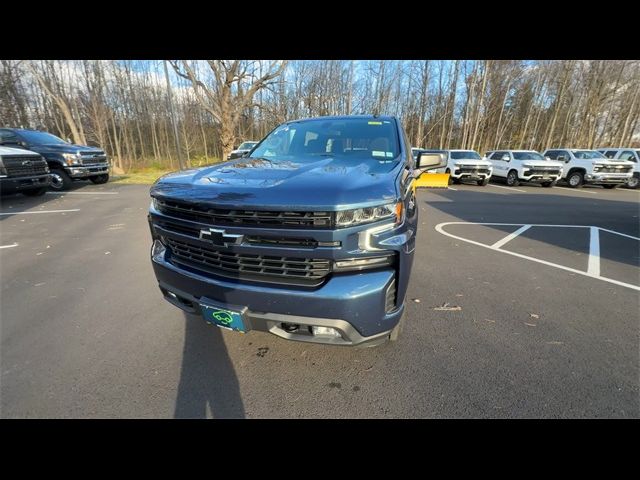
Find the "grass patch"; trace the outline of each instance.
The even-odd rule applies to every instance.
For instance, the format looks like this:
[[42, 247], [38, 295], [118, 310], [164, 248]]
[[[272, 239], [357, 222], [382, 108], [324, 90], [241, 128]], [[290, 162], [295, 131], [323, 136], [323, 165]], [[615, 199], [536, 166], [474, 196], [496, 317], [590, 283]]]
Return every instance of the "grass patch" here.
[[[177, 170], [168, 169], [157, 164], [155, 164], [149, 167], [132, 169], [131, 171], [121, 175], [110, 175], [110, 182], [124, 184], [153, 184], [157, 179], [166, 174]], [[195, 168], [216, 163], [217, 163], [217, 159], [207, 158], [204, 157], [200, 158], [196, 157], [191, 159], [191, 168]]]
[[132, 171], [123, 175], [113, 175], [109, 178], [111, 183], [131, 184], [152, 184], [163, 175], [172, 171], [173, 170], [168, 170], [149, 168]]

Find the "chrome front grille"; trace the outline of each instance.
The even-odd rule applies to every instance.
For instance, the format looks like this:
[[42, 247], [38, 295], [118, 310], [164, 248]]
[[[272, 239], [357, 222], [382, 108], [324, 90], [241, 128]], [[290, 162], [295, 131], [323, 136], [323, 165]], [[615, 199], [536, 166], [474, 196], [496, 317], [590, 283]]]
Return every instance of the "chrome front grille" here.
[[3, 156], [2, 160], [7, 172], [7, 176], [16, 176], [39, 175], [47, 173], [47, 162], [40, 156]]

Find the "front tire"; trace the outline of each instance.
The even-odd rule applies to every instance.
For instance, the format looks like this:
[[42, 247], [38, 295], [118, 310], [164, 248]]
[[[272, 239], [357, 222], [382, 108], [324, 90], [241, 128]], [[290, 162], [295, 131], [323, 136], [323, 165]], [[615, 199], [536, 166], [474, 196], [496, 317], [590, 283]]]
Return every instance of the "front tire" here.
[[629, 180], [626, 186], [629, 188], [633, 189], [637, 189], [640, 184], [640, 173], [634, 173], [632, 178], [630, 179]]
[[584, 184], [584, 175], [582, 172], [576, 171], [570, 173], [567, 178], [567, 183], [570, 188], [581, 188]]
[[477, 183], [478, 186], [486, 186], [489, 182], [489, 178], [486, 178], [482, 180], [478, 180]]
[[109, 178], [109, 174], [104, 174], [102, 175], [95, 176], [89, 178], [92, 183], [95, 184], [104, 184], [108, 182]]
[[47, 190], [47, 187], [42, 187], [40, 188], [27, 190], [21, 191], [24, 195], [32, 197], [36, 197], [41, 196], [45, 194]]
[[542, 183], [542, 186], [546, 188], [550, 188], [555, 186], [557, 182], [557, 180], [555, 181]]
[[519, 181], [517, 172], [516, 170], [513, 170], [509, 171], [507, 176], [506, 179], [506, 184], [511, 187], [516, 187], [520, 185], [520, 181]]
[[69, 189], [72, 183], [72, 179], [68, 176], [66, 172], [60, 169], [55, 169], [50, 172], [51, 179], [51, 183], [50, 187], [54, 190], [59, 191], [64, 191]]

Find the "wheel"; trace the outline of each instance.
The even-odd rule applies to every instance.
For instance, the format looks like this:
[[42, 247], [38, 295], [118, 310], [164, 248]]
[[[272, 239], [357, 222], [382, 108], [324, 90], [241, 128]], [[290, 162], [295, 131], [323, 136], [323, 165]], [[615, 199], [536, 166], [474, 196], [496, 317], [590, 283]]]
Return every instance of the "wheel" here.
[[485, 178], [484, 180], [479, 180], [477, 181], [477, 185], [482, 186], [486, 186], [489, 182], [489, 178]]
[[404, 311], [398, 323], [389, 334], [389, 341], [392, 342], [396, 342], [398, 339], [403, 329], [405, 316], [405, 312]]
[[451, 177], [451, 173], [450, 169], [447, 168], [445, 172], [447, 174], [449, 174], [448, 183], [448, 185], [452, 185], [454, 182], [454, 180], [452, 176]]
[[566, 180], [569, 187], [574, 188], [579, 188], [583, 186], [584, 182], [584, 175], [582, 172], [576, 171], [575, 172], [571, 172], [568, 176]]
[[557, 182], [557, 179], [556, 181], [546, 182], [542, 183], [542, 186], [546, 188], [550, 188], [555, 186]]
[[50, 186], [53, 190], [62, 191], [69, 189], [72, 183], [71, 178], [63, 170], [55, 169], [50, 171], [51, 178], [51, 182]]
[[109, 174], [102, 174], [104, 175], [100, 175], [93, 177], [89, 177], [90, 181], [94, 184], [103, 184], [108, 182], [109, 178]]
[[628, 181], [627, 186], [629, 188], [633, 189], [637, 189], [640, 184], [640, 173], [634, 173], [633, 177]]
[[515, 187], [519, 186], [520, 183], [518, 178], [517, 171], [515, 170], [511, 170], [508, 174], [506, 179], [506, 183], [508, 186]]
[[41, 188], [26, 190], [22, 191], [23, 194], [27, 196], [35, 197], [44, 195], [47, 190], [47, 187], [41, 187]]
[[619, 185], [615, 184], [605, 184], [607, 185], [602, 185], [604, 188], [609, 189], [614, 189]]

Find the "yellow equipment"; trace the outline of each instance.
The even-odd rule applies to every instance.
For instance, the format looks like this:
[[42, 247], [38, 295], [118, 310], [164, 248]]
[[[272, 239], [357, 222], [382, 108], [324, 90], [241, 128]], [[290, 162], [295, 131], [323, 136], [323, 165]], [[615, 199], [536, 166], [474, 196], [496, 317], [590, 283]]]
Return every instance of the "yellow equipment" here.
[[450, 174], [446, 173], [433, 173], [425, 172], [415, 179], [414, 184], [414, 190], [421, 187], [432, 188], [447, 188], [449, 184], [449, 180]]

